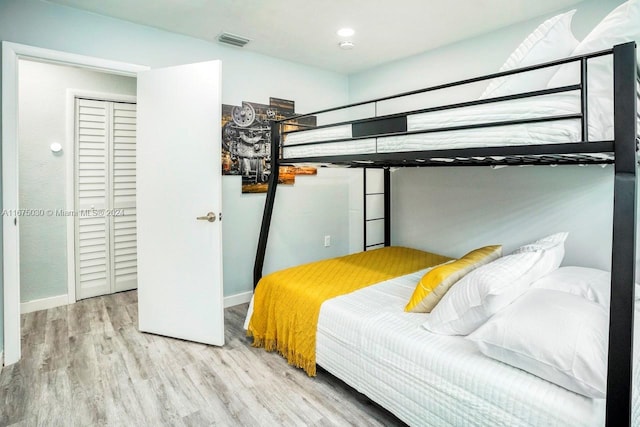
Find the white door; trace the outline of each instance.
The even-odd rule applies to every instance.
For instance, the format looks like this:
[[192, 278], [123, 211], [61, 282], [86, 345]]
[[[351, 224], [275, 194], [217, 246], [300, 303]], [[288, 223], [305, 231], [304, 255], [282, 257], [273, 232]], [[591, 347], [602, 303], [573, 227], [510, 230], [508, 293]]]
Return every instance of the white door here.
[[108, 216], [110, 233], [110, 252], [112, 275], [111, 288], [112, 292], [119, 292], [137, 288], [137, 243], [136, 188], [137, 184], [136, 169], [136, 104], [128, 103], [112, 103], [113, 125], [113, 130], [110, 161], [110, 215]]
[[76, 98], [76, 121], [75, 206], [79, 214], [75, 219], [75, 244], [76, 296], [77, 300], [137, 288], [136, 207], [136, 104]]
[[111, 293], [109, 245], [109, 233], [107, 219], [103, 212], [108, 208], [108, 192], [109, 136], [111, 132], [110, 119], [111, 110], [110, 104], [104, 101], [76, 99], [75, 139], [76, 143], [75, 174], [75, 206], [80, 214], [75, 219], [75, 244], [76, 296], [77, 300]]
[[[141, 331], [216, 345], [224, 345], [221, 232], [221, 128], [220, 61], [211, 61], [202, 63], [145, 71], [138, 74], [137, 170], [138, 281], [139, 327]], [[213, 212], [213, 222], [195, 219], [204, 216]]]

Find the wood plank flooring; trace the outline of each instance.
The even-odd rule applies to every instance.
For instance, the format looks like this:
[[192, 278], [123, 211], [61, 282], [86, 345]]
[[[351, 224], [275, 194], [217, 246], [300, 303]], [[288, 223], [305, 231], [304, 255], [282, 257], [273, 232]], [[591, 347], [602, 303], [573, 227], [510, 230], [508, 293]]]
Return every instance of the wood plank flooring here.
[[242, 327], [247, 308], [246, 304], [225, 309], [226, 346], [220, 348], [137, 332], [137, 292], [131, 291], [81, 301], [72, 305], [30, 313], [21, 317], [23, 358], [19, 363], [3, 368], [0, 374], [0, 426], [326, 426], [385, 426], [404, 425], [398, 419], [326, 372], [319, 370], [317, 377], [310, 378], [301, 370], [290, 367], [280, 355], [251, 347]]

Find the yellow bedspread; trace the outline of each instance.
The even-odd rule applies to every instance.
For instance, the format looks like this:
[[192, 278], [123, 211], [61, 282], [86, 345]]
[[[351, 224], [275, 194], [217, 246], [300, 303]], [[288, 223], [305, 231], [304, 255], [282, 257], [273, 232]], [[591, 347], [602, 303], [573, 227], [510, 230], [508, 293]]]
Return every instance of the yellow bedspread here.
[[370, 285], [410, 273], [448, 261], [448, 257], [403, 247], [387, 247], [379, 249], [311, 263], [275, 272], [262, 278], [255, 289], [253, 314], [250, 320], [247, 334], [254, 337], [253, 347], [263, 347], [268, 351], [276, 350], [286, 358], [290, 364], [303, 368], [311, 377], [316, 375], [315, 351], [317, 323], [321, 304], [328, 299], [351, 292]]

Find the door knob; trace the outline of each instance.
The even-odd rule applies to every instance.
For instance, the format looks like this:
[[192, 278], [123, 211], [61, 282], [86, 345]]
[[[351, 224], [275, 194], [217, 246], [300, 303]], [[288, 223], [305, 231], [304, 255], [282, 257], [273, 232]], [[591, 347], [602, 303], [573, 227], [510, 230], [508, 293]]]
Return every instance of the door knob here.
[[214, 222], [216, 219], [216, 214], [215, 214], [212, 212], [208, 212], [206, 216], [203, 216], [197, 217], [197, 220], [204, 220], [210, 222]]

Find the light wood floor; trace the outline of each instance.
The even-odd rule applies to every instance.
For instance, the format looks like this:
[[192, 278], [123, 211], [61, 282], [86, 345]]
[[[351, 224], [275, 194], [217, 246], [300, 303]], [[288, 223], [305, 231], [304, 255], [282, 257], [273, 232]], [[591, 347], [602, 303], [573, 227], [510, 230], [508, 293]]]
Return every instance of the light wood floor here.
[[399, 420], [321, 369], [316, 378], [309, 378], [303, 371], [289, 366], [280, 355], [251, 347], [242, 327], [247, 304], [225, 309], [226, 346], [218, 348], [137, 332], [137, 292], [131, 291], [87, 300], [63, 307], [22, 315], [22, 340], [23, 358], [19, 363], [3, 368], [0, 374], [0, 426], [204, 426], [355, 425], [362, 426], [403, 425]]

